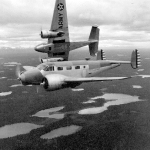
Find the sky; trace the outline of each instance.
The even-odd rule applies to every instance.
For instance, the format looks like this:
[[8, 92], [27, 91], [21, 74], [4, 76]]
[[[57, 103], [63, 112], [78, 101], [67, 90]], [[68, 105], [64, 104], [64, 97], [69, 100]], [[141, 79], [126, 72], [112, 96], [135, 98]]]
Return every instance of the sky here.
[[[87, 40], [91, 29], [91, 25], [98, 25], [100, 29], [100, 41], [99, 48], [130, 48], [135, 49], [146, 48], [150, 48], [150, 0], [79, 0], [66, 0], [68, 17], [69, 28], [70, 36], [71, 41], [80, 41]], [[46, 38], [45, 40], [41, 39], [40, 35], [41, 28], [45, 30], [49, 30], [50, 29], [54, 6], [56, 0], [1, 0], [0, 7], [0, 48], [4, 47], [19, 48], [32, 48], [39, 44], [43, 42], [47, 42]]]

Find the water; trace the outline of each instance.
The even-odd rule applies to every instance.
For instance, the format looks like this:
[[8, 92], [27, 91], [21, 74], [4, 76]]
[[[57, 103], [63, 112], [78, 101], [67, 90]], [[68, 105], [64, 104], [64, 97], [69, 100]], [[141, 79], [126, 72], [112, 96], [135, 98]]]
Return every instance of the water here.
[[84, 91], [84, 89], [72, 89], [72, 91], [77, 92]]
[[110, 106], [121, 105], [130, 103], [142, 101], [137, 97], [139, 96], [133, 96], [122, 94], [116, 94], [106, 93], [102, 96], [97, 96], [99, 97], [90, 98], [93, 100], [104, 99], [106, 100], [106, 104], [105, 102], [104, 105], [100, 107], [94, 107], [80, 110], [79, 113], [81, 115], [94, 114], [98, 114], [103, 112], [109, 109], [107, 108]]
[[6, 79], [8, 77], [0, 77], [0, 79]]
[[20, 135], [30, 133], [30, 131], [34, 130], [32, 129], [37, 129], [43, 127], [42, 125], [38, 125], [27, 123], [19, 123], [17, 124], [7, 125], [3, 127], [0, 128], [0, 139], [8, 138], [18, 136], [16, 135]]
[[59, 113], [57, 112], [65, 108], [64, 107], [64, 106], [60, 107], [52, 108], [40, 111], [33, 115], [31, 116], [34, 117], [48, 118], [63, 119], [64, 118], [64, 114], [63, 113]]
[[133, 85], [133, 88], [137, 89], [141, 89], [142, 87], [138, 85]]
[[41, 136], [42, 139], [50, 139], [57, 138], [57, 137], [70, 135], [75, 133], [82, 129], [83, 128], [79, 126], [71, 125], [72, 126], [64, 127], [60, 128], [52, 131], [51, 132]]
[[150, 78], [150, 75], [137, 75], [140, 76], [143, 78]]
[[11, 88], [23, 86], [22, 84], [16, 84], [18, 85], [14, 85], [10, 86]]
[[0, 96], [7, 96], [12, 94], [12, 91], [8, 92], [2, 92], [1, 91]]

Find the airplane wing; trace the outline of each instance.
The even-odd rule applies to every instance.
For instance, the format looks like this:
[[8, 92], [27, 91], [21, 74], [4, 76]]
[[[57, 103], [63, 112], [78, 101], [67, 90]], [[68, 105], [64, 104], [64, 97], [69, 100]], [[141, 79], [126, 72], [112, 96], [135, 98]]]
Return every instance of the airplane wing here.
[[23, 66], [23, 68], [27, 71], [35, 68], [37, 67], [29, 66]]
[[108, 81], [119, 80], [123, 80], [128, 79], [133, 77], [91, 77], [89, 78], [66, 78], [65, 81], [66, 82], [70, 83], [68, 82], [72, 83], [71, 82], [73, 83], [74, 82], [88, 82], [103, 81]]
[[55, 5], [53, 16], [51, 27], [51, 29], [49, 30], [54, 31], [63, 31], [65, 33], [64, 36], [57, 38], [49, 39], [48, 42], [51, 43], [60, 43], [69, 42], [69, 37], [68, 22], [67, 13], [66, 4], [66, 0], [56, 0]]

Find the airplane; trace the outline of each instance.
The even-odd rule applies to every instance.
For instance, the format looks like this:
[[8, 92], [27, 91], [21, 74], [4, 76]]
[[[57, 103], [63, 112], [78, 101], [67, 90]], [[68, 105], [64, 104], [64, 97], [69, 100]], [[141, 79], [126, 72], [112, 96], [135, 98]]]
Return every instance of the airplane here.
[[122, 80], [127, 79], [132, 77], [95, 77], [95, 76], [104, 71], [106, 71], [117, 67], [121, 65], [122, 64], [130, 64], [133, 69], [137, 69], [140, 65], [140, 55], [137, 49], [132, 52], [131, 59], [131, 61], [122, 61], [110, 60], [106, 60], [105, 54], [103, 50], [102, 50], [97, 53], [97, 60], [91, 60], [87, 59], [78, 61], [70, 61], [54, 62], [50, 62], [42, 63], [36, 67], [29, 66], [25, 66], [23, 67], [26, 71], [20, 73], [20, 71], [17, 72], [18, 76], [18, 78], [24, 86], [25, 85], [42, 85], [46, 91], [53, 91], [65, 88], [74, 88], [78, 86], [84, 82], [90, 82], [105, 81]]
[[67, 61], [68, 59], [69, 51], [74, 50], [81, 47], [88, 45], [92, 56], [94, 56], [93, 50], [94, 48], [96, 52], [98, 50], [99, 36], [99, 29], [97, 25], [92, 26], [91, 32], [88, 40], [86, 41], [74, 42], [70, 42], [69, 33], [68, 22], [66, 5], [66, 1], [64, 0], [56, 0], [54, 10], [52, 22], [50, 30], [46, 31], [47, 30], [42, 30], [40, 34], [42, 39], [48, 39], [48, 41], [47, 43], [43, 43], [38, 45], [34, 48], [36, 52], [46, 53], [48, 54], [48, 58], [44, 59], [40, 59], [41, 63], [48, 62], [63, 61]]

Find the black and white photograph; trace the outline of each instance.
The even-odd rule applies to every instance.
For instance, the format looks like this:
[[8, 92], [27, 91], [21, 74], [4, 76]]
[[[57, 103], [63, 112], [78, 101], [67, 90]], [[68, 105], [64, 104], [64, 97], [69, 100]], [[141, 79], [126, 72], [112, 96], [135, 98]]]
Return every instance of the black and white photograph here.
[[0, 150], [150, 150], [150, 0], [42, 0], [0, 0]]

